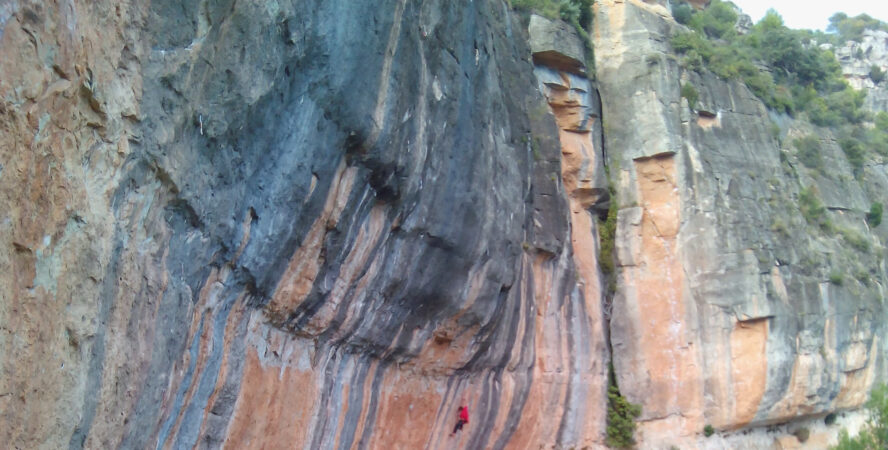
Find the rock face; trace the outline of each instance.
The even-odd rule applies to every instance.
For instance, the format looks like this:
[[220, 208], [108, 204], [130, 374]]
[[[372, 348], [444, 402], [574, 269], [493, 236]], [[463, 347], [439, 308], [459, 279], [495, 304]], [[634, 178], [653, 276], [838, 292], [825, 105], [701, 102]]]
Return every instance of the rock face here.
[[[859, 407], [874, 380], [885, 377], [883, 226], [870, 230], [862, 218], [872, 201], [888, 202], [888, 169], [870, 165], [858, 183], [832, 136], [821, 138], [830, 173], [808, 171], [774, 134], [767, 111], [743, 86], [680, 70], [667, 46], [673, 22], [663, 1], [598, 1], [595, 24], [597, 83], [586, 78], [583, 44], [565, 24], [514, 14], [503, 1], [393, 0], [258, 1], [15, 1], [0, 5], [0, 440], [13, 448], [603, 448], [610, 349], [621, 393], [642, 406], [640, 446], [703, 447], [737, 441], [702, 438], [705, 423], [724, 431], [787, 422]], [[599, 265], [598, 221], [612, 201], [618, 204], [616, 298], [606, 300]], [[802, 193], [818, 192], [839, 236], [808, 224], [796, 204]], [[779, 116], [783, 142], [823, 131]], [[700, 93], [698, 112], [680, 99], [680, 83], [692, 83]], [[470, 424], [450, 437], [459, 405], [469, 406]], [[617, 195], [609, 199], [605, 162]]]
[[[641, 435], [646, 445], [708, 446], [709, 440], [697, 440], [705, 424], [725, 431], [783, 422], [859, 406], [874, 379], [885, 375], [883, 286], [886, 279], [880, 244], [883, 231], [869, 228], [863, 218], [872, 201], [886, 202], [885, 191], [875, 187], [884, 177], [884, 166], [868, 166], [862, 183], [854, 177], [835, 139], [824, 130], [777, 116], [783, 131], [775, 136], [767, 111], [743, 85], [681, 70], [668, 45], [673, 23], [642, 2], [600, 1], [596, 21], [596, 64], [600, 82], [607, 153], [620, 207], [617, 234], [619, 283], [610, 327], [615, 368], [621, 390], [632, 401], [642, 404]], [[811, 134], [819, 137], [828, 170], [810, 170], [797, 161], [792, 139]], [[803, 216], [800, 204], [809, 196], [819, 196], [826, 207], [822, 213], [829, 226], [811, 225]], [[698, 111], [691, 111], [680, 95], [681, 84], [691, 84], [699, 93]]]
[[874, 111], [888, 111], [888, 82], [880, 79], [878, 84], [871, 76], [872, 67], [877, 67], [884, 72], [888, 72], [888, 32], [881, 30], [864, 30], [861, 42], [848, 41], [845, 45], [836, 49], [835, 54], [841, 65], [844, 76], [855, 89], [867, 89], [865, 104], [868, 108]]
[[[598, 446], [603, 442], [607, 357], [592, 208], [605, 191], [590, 118], [596, 104], [578, 103], [570, 94], [549, 101], [569, 114], [560, 130], [536, 88], [526, 29], [502, 2], [263, 2], [14, 2], [2, 7], [2, 108], [2, 316], [2, 440], [18, 448], [219, 448], [360, 448]], [[573, 151], [569, 191], [561, 183], [559, 134], [572, 137], [564, 147]], [[459, 405], [468, 404], [472, 421], [460, 435], [448, 437]], [[574, 75], [565, 90], [592, 99], [588, 81]]]

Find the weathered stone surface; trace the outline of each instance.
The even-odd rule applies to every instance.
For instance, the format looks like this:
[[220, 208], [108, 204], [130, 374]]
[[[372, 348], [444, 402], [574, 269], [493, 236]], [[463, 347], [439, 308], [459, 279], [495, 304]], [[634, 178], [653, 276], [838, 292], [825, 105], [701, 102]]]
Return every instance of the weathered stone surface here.
[[572, 26], [562, 21], [551, 20], [533, 13], [530, 17], [528, 29], [530, 38], [529, 43], [535, 64], [548, 67], [563, 71], [581, 74], [585, 74], [585, 45]]
[[846, 79], [855, 89], [864, 89], [868, 92], [865, 101], [865, 106], [874, 111], [888, 111], [888, 82], [883, 80], [877, 85], [870, 75], [872, 67], [877, 67], [884, 72], [888, 72], [888, 32], [881, 30], [864, 30], [861, 42], [849, 41], [835, 49], [835, 54], [842, 68], [843, 73]]
[[[810, 426], [812, 446], [830, 442], [836, 431], [822, 425], [826, 412], [858, 409], [874, 380], [885, 379], [884, 240], [888, 224], [870, 230], [863, 217], [872, 202], [888, 203], [888, 169], [874, 162], [856, 179], [833, 135], [804, 123], [774, 115], [782, 131], [776, 137], [767, 111], [744, 86], [681, 70], [667, 45], [674, 26], [663, 1], [597, 1], [595, 38], [599, 83], [581, 76], [582, 44], [566, 24], [523, 22], [500, 1], [260, 1], [21, 1], [0, 5], [0, 424], [0, 440], [12, 448], [601, 448], [604, 442], [609, 335], [618, 384], [626, 397], [644, 407], [638, 437], [642, 448], [757, 448], [792, 444], [795, 427]], [[610, 200], [617, 201], [617, 293], [608, 323], [599, 268], [598, 220]], [[789, 142], [807, 134], [819, 135], [827, 171], [805, 169]], [[808, 224], [797, 206], [802, 188], [819, 194], [833, 229]], [[459, 404], [471, 409], [471, 421], [460, 435], [449, 436]], [[679, 95], [682, 82], [700, 91], [698, 112], [690, 111]], [[604, 164], [608, 164], [617, 197], [609, 200]], [[859, 426], [859, 414], [849, 412], [839, 425]], [[701, 435], [705, 423], [719, 429], [709, 440]]]
[[[159, 0], [151, 2], [14, 2], [3, 6], [0, 48], [2, 235], [2, 378], [3, 441], [18, 448], [416, 448], [597, 447], [603, 443], [607, 359], [593, 207], [602, 199], [600, 129], [591, 125], [592, 91], [587, 80], [570, 78], [586, 98], [570, 116], [557, 115], [578, 137], [564, 146], [577, 152], [574, 186], [567, 193], [561, 180], [561, 130], [536, 87], [526, 28], [502, 2], [204, 1]], [[449, 436], [458, 404], [468, 404], [473, 418], [461, 435]]]
[[[641, 1], [598, 1], [595, 35], [597, 68], [602, 96], [605, 138], [610, 166], [620, 168], [615, 177], [620, 207], [616, 241], [620, 274], [611, 327], [614, 363], [621, 392], [644, 409], [640, 425], [643, 448], [667, 443], [683, 447], [708, 446], [698, 437], [706, 423], [724, 431], [792, 421], [859, 406], [875, 377], [884, 377], [884, 303], [881, 288], [886, 276], [881, 255], [881, 244], [862, 219], [872, 201], [884, 201], [885, 194], [855, 179], [841, 149], [826, 131], [783, 118], [782, 142], [772, 134], [768, 112], [742, 84], [722, 81], [711, 75], [683, 71], [669, 53], [669, 37], [675, 25]], [[820, 135], [827, 171], [810, 170], [797, 161], [791, 140], [809, 134]], [[833, 227], [826, 231], [807, 223], [797, 203], [802, 188], [813, 190], [822, 199]], [[690, 83], [700, 94], [698, 113], [690, 112], [679, 94], [681, 83]]]

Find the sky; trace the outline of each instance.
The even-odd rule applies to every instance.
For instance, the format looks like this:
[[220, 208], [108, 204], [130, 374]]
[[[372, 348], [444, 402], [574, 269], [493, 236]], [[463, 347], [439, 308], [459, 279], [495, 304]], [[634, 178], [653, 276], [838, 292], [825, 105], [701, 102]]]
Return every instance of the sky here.
[[840, 1], [812, 0], [731, 0], [756, 22], [760, 20], [769, 8], [775, 9], [782, 17], [786, 25], [791, 28], [818, 29], [825, 31], [828, 24], [828, 18], [837, 12], [843, 12], [851, 16], [855, 16], [861, 13], [866, 13], [875, 18], [888, 22], [888, 0], [844, 0]]

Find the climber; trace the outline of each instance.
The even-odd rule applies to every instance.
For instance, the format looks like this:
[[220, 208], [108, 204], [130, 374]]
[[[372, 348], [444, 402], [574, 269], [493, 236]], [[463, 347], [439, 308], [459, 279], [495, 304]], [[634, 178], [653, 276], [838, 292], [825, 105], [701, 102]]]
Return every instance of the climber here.
[[467, 406], [459, 406], [458, 420], [451, 435], [452, 436], [462, 429], [463, 426], [469, 422], [468, 410]]

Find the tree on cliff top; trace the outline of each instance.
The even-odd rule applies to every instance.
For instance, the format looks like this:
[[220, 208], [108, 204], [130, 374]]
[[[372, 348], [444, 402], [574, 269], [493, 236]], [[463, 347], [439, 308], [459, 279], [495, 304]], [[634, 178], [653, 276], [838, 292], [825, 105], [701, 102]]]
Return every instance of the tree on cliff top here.
[[827, 28], [827, 31], [835, 34], [836, 38], [835, 44], [842, 44], [848, 41], [854, 41], [861, 42], [864, 30], [881, 30], [888, 31], [888, 25], [866, 14], [850, 17], [846, 14], [841, 12], [833, 15], [829, 20], [830, 23]]
[[881, 384], [873, 389], [869, 400], [866, 405], [867, 410], [869, 417], [866, 423], [860, 432], [855, 438], [851, 438], [846, 430], [843, 429], [840, 433], [840, 439], [838, 445], [833, 449], [842, 450], [880, 450], [888, 448], [888, 386]]

